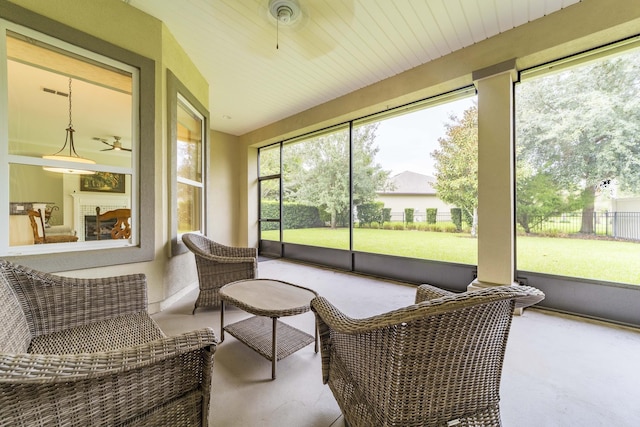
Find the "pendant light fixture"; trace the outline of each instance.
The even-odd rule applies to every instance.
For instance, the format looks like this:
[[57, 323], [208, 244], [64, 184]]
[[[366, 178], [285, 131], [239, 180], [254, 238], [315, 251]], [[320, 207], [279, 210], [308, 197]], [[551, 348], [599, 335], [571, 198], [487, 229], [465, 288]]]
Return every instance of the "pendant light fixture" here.
[[[68, 96], [69, 102], [69, 124], [66, 130], [66, 137], [63, 147], [57, 152], [51, 155], [47, 155], [43, 156], [43, 159], [78, 163], [83, 164], [95, 164], [96, 162], [92, 160], [84, 158], [78, 155], [75, 149], [73, 135], [75, 131], [72, 124], [72, 79], [69, 77], [69, 92]], [[95, 172], [87, 170], [69, 167], [44, 166], [43, 169], [47, 171], [70, 174], [83, 174], [85, 175], [94, 174]], [[69, 150], [68, 155], [65, 154], [65, 150], [68, 144], [69, 146]]]

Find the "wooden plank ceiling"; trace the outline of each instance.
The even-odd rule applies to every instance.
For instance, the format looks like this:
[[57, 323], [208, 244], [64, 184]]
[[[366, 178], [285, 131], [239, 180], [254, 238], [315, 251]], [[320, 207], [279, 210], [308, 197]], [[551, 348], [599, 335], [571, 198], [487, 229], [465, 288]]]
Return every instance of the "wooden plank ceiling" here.
[[302, 11], [302, 18], [290, 26], [276, 24], [276, 20], [268, 14], [269, 0], [122, 0], [127, 3], [163, 21], [208, 81], [210, 85], [211, 128], [236, 135], [243, 134], [402, 72], [579, 2], [581, 0], [296, 0]]

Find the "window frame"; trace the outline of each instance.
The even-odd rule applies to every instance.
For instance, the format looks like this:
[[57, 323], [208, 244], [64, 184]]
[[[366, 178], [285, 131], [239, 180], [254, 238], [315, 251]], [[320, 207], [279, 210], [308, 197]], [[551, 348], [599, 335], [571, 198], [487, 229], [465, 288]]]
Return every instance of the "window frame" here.
[[[155, 134], [154, 125], [155, 86], [154, 61], [70, 27], [14, 5], [6, 4], [3, 8], [3, 14], [0, 24], [1, 31], [0, 66], [6, 67], [6, 39], [7, 29], [19, 33], [34, 31], [46, 38], [51, 38], [78, 48], [126, 65], [139, 71], [139, 85], [133, 88], [137, 100], [132, 107], [137, 113], [137, 120], [133, 123], [134, 134], [132, 138], [138, 140], [139, 152], [132, 159], [132, 207], [137, 206], [132, 212], [132, 222], [139, 225], [137, 231], [139, 238], [136, 245], [124, 247], [97, 248], [87, 252], [88, 246], [82, 243], [63, 251], [52, 253], [26, 251], [9, 253], [8, 240], [0, 245], [3, 258], [43, 271], [64, 271], [154, 260], [154, 235], [155, 223], [154, 212], [155, 196], [153, 191], [141, 192], [141, 187], [153, 188], [155, 175], [153, 162], [140, 162], [141, 158], [153, 158]], [[0, 134], [0, 149], [8, 154], [8, 116], [7, 81], [3, 78], [0, 82], [0, 123], [6, 131]], [[9, 206], [9, 182], [5, 185], [0, 185], [0, 203]], [[12, 159], [0, 163], [0, 174], [8, 177], [8, 169]], [[8, 209], [3, 209], [0, 213], [0, 223], [8, 225]], [[112, 169], [96, 165], [95, 170]]]
[[[281, 203], [283, 188], [281, 172], [283, 167], [282, 160], [283, 142], [278, 142], [258, 149], [257, 165], [258, 185], [258, 221], [259, 225], [258, 232], [258, 238], [259, 242], [262, 241], [262, 223], [278, 223], [278, 231], [279, 238], [278, 242], [282, 242], [282, 232], [282, 203]], [[268, 182], [278, 180], [278, 188], [279, 198], [278, 218], [265, 218], [262, 207], [262, 191], [264, 183]], [[278, 149], [279, 165], [279, 173], [263, 175], [261, 169], [261, 155], [262, 151], [267, 149]]]
[[201, 215], [202, 221], [200, 233], [206, 235], [208, 227], [207, 215], [207, 192], [209, 172], [209, 132], [210, 115], [208, 110], [188, 89], [171, 70], [167, 68], [167, 108], [169, 144], [169, 193], [170, 201], [169, 224], [171, 240], [170, 251], [170, 257], [186, 253], [188, 249], [181, 239], [182, 234], [178, 232], [177, 223], [178, 219], [177, 196], [178, 192], [177, 188], [180, 181], [177, 172], [177, 115], [179, 98], [186, 102], [202, 119], [203, 132], [202, 137], [202, 151], [201, 155], [202, 163], [202, 210]]
[[[267, 255], [285, 256], [285, 252], [293, 256], [294, 250], [287, 252], [287, 248], [292, 248], [297, 245], [305, 248], [308, 253], [317, 252], [310, 258], [306, 258], [295, 250], [296, 254], [300, 259], [321, 263], [325, 261], [330, 265], [356, 271], [356, 256], [379, 256], [404, 258], [393, 254], [386, 254], [360, 251], [354, 248], [354, 231], [355, 225], [354, 214], [355, 208], [353, 199], [354, 185], [353, 179], [355, 166], [354, 161], [354, 129], [360, 126], [398, 117], [457, 101], [463, 99], [477, 96], [476, 86], [468, 85], [454, 90], [378, 112], [372, 113], [367, 115], [288, 138], [281, 141], [258, 148], [257, 164], [258, 176], [258, 219], [259, 229], [258, 237], [260, 253]], [[287, 146], [308, 141], [321, 136], [333, 133], [342, 128], [348, 132], [349, 157], [348, 161], [349, 191], [349, 225], [348, 248], [335, 248], [296, 243], [285, 240], [285, 231], [283, 213], [283, 205], [286, 200], [283, 189], [285, 181], [284, 166], [284, 152]], [[280, 219], [264, 218], [261, 208], [262, 203], [262, 183], [272, 179], [280, 179]], [[261, 151], [269, 149], [279, 144], [280, 150], [280, 169], [279, 173], [261, 176], [260, 167], [260, 159]], [[279, 240], [263, 240], [261, 224], [267, 222], [278, 222], [280, 226]], [[419, 260], [440, 265], [452, 265], [456, 263], [434, 259], [419, 258]], [[334, 262], [332, 251], [350, 255], [347, 260], [341, 259]], [[467, 270], [477, 268], [477, 253], [476, 264], [459, 264]]]
[[[519, 236], [515, 234], [516, 243], [514, 252], [516, 273], [519, 280], [537, 287], [546, 292], [558, 292], [553, 288], [561, 286], [565, 289], [575, 288], [576, 292], [605, 293], [607, 302], [591, 307], [570, 308], [577, 313], [581, 310], [589, 312], [588, 317], [611, 320], [629, 315], [623, 311], [616, 311], [621, 305], [612, 302], [616, 297], [621, 302], [627, 302], [625, 298], [634, 298], [638, 296], [619, 298], [617, 292], [637, 292], [640, 288], [637, 284], [625, 282], [611, 281], [604, 278], [573, 276], [566, 274], [561, 274], [551, 271], [532, 271], [522, 267], [519, 262], [518, 240]], [[640, 56], [640, 34], [622, 40], [597, 47], [572, 55], [533, 66], [519, 71], [517, 80], [514, 84], [513, 92], [514, 104], [517, 104], [517, 93], [521, 85], [536, 79], [564, 72], [568, 70], [629, 53], [635, 49]], [[514, 109], [514, 127], [513, 148], [515, 153], [518, 145], [517, 134], [517, 129], [520, 124], [516, 116], [517, 109]], [[516, 221], [518, 192], [514, 189], [514, 223], [517, 227]], [[514, 154], [514, 188], [517, 181], [517, 165], [519, 161], [518, 156]], [[607, 290], [616, 289], [615, 293], [606, 294]], [[631, 320], [628, 324], [635, 324]], [[572, 306], [573, 302], [566, 304]]]

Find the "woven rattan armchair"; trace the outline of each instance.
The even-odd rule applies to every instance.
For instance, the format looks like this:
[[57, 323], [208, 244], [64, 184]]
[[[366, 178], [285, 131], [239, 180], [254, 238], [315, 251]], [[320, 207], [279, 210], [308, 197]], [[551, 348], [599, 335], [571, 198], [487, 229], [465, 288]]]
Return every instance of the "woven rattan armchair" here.
[[97, 279], [74, 279], [43, 273], [0, 260], [0, 425], [15, 426], [168, 426], [207, 426], [212, 368], [217, 339], [213, 331], [208, 328], [167, 338], [147, 313], [147, 291], [145, 275], [140, 274]]
[[311, 301], [311, 308], [315, 313], [321, 341], [323, 381], [329, 385], [350, 427], [371, 426], [500, 426], [499, 388], [506, 345], [514, 308], [533, 304], [543, 299], [545, 294], [534, 288], [521, 286], [513, 287], [497, 287], [459, 294], [453, 294], [428, 285], [422, 285], [417, 289], [416, 304], [366, 319], [354, 319], [346, 316], [324, 298], [318, 297]]
[[257, 249], [245, 247], [229, 247], [216, 242], [202, 235], [193, 233], [187, 233], [182, 236], [182, 240], [190, 251], [194, 253], [195, 257], [199, 281], [199, 293], [193, 309], [194, 315], [197, 307], [220, 307], [219, 289], [224, 285], [239, 280], [256, 278], [257, 274]]

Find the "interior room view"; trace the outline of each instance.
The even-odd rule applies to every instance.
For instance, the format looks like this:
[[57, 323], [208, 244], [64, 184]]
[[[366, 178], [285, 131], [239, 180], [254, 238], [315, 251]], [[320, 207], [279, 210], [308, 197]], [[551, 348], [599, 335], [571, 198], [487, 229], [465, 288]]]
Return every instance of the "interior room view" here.
[[633, 356], [640, 347], [640, 5], [634, 0], [412, 0], [393, 2], [378, 0], [111, 0], [79, 1], [0, 0], [0, 191], [0, 343], [0, 418], [11, 425], [371, 426], [375, 425], [634, 426], [640, 418], [635, 387], [640, 378]]

